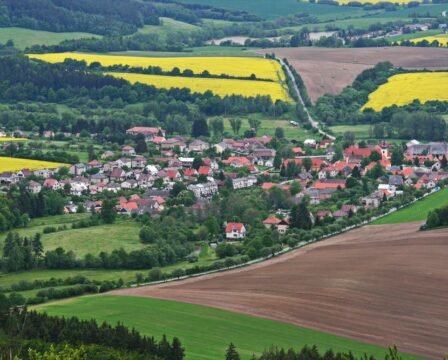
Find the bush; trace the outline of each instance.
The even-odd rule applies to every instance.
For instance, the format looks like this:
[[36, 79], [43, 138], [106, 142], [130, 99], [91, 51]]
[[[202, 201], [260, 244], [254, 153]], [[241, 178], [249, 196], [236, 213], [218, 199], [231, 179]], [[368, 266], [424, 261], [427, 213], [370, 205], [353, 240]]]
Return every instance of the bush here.
[[54, 233], [57, 232], [57, 228], [56, 227], [48, 226], [44, 228], [43, 231], [44, 234]]

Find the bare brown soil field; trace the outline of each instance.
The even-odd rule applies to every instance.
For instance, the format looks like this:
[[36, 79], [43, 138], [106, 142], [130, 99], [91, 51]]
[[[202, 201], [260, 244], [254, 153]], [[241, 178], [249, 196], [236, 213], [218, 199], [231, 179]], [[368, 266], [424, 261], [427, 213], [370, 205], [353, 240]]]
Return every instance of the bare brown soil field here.
[[395, 47], [373, 48], [340, 48], [332, 49], [326, 48], [307, 47], [303, 48], [280, 48], [256, 50], [258, 54], [273, 53], [282, 58], [286, 57], [291, 64], [302, 77], [306, 85], [308, 93], [313, 102], [326, 93], [337, 94], [346, 86], [351, 84], [362, 71], [373, 66], [382, 61], [390, 61], [396, 66], [411, 69], [429, 69], [433, 70], [448, 69], [448, 49], [444, 48]]
[[403, 351], [435, 359], [448, 354], [448, 229], [425, 232], [418, 232], [418, 222], [392, 225], [370, 225], [306, 247], [279, 257], [245, 268], [167, 284], [115, 291], [115, 294], [152, 297], [194, 303], [281, 321], [356, 339], [385, 347], [395, 344]]

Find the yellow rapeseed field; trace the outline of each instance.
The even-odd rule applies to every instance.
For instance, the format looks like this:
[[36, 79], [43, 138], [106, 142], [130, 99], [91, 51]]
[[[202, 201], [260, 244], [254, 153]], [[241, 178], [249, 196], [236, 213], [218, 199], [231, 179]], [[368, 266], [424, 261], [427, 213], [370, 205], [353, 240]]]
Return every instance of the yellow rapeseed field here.
[[281, 66], [277, 61], [270, 59], [246, 57], [159, 57], [119, 56], [76, 53], [53, 53], [51, 54], [28, 54], [30, 58], [38, 59], [49, 62], [54, 63], [62, 62], [68, 58], [80, 61], [83, 60], [88, 64], [95, 62], [100, 62], [103, 66], [122, 65], [127, 65], [131, 67], [141, 67], [146, 68], [150, 66], [157, 66], [166, 71], [170, 71], [176, 67], [182, 71], [186, 69], [192, 70], [195, 74], [199, 74], [206, 70], [213, 75], [219, 75], [224, 74], [237, 77], [248, 77], [254, 74], [261, 79], [279, 80], [284, 81], [285, 77]]
[[439, 42], [439, 46], [448, 46], [448, 34], [441, 34], [439, 35], [429, 36], [417, 38], [410, 40], [411, 42], [416, 43], [420, 42], [424, 40], [428, 41], [430, 44], [434, 41], [436, 40]]
[[21, 141], [25, 141], [29, 139], [24, 138], [20, 138], [4, 137], [0, 137], [0, 142], [10, 142]]
[[0, 157], [0, 173], [7, 171], [18, 171], [24, 169], [34, 170], [45, 169], [52, 169], [61, 167], [65, 166], [69, 166], [68, 164], [35, 160], [17, 158], [5, 157]]
[[369, 95], [369, 99], [363, 108], [371, 108], [376, 111], [381, 111], [384, 107], [388, 107], [394, 105], [401, 106], [406, 105], [417, 99], [424, 103], [431, 100], [448, 101], [448, 72], [440, 72], [426, 73], [421, 72], [417, 73], [399, 74], [389, 78], [387, 83], [383, 84], [379, 88]]
[[276, 82], [247, 80], [206, 78], [196, 78], [168, 76], [150, 75], [134, 73], [123, 73], [111, 72], [106, 74], [121, 78], [126, 80], [133, 84], [138, 82], [145, 84], [152, 85], [159, 88], [188, 88], [193, 92], [203, 93], [209, 90], [218, 96], [235, 95], [241, 95], [247, 97], [254, 97], [258, 95], [267, 96], [271, 96], [272, 101], [280, 100], [287, 101], [291, 100], [286, 90], [280, 83]]

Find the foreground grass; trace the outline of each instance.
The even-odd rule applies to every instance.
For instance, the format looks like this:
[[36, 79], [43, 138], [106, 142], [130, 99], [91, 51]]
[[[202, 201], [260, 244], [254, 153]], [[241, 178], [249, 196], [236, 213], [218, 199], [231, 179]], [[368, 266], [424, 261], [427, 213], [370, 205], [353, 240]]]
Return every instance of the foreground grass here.
[[65, 40], [72, 40], [84, 38], [90, 38], [94, 37], [99, 38], [100, 36], [88, 33], [76, 32], [63, 32], [59, 33], [27, 29], [15, 27], [8, 27], [6, 28], [0, 28], [0, 43], [4, 43], [9, 40], [13, 40], [16, 47], [21, 50], [34, 45], [55, 45]]
[[[178, 336], [186, 350], [186, 360], [220, 360], [224, 358], [226, 348], [230, 342], [235, 343], [243, 359], [249, 359], [253, 353], [260, 353], [272, 344], [282, 347], [290, 347], [299, 348], [308, 345], [316, 344], [322, 353], [330, 348], [336, 351], [351, 352], [358, 356], [367, 353], [383, 359], [386, 349], [337, 336], [274, 321], [191, 304], [138, 297], [133, 297], [109, 295], [101, 296], [97, 295], [78, 298], [37, 306], [38, 311], [44, 311], [52, 315], [67, 316], [75, 315], [83, 319], [91, 319], [94, 313], [96, 321], [106, 321], [113, 324], [120, 322], [147, 335], [153, 335], [158, 338], [165, 334], [170, 337]], [[407, 359], [415, 358], [410, 356], [403, 356]]]
[[391, 224], [407, 222], [418, 221], [422, 221], [426, 220], [428, 213], [433, 210], [448, 204], [448, 188], [446, 188], [417, 202], [403, 209], [393, 213], [372, 223], [375, 224]]

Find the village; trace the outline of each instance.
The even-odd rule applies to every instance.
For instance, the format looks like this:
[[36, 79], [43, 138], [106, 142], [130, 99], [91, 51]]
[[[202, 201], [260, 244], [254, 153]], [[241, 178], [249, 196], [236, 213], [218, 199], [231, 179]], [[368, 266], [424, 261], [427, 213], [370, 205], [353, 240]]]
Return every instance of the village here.
[[[157, 217], [167, 206], [167, 200], [175, 187], [179, 186], [191, 195], [186, 210], [193, 212], [206, 211], [208, 202], [224, 188], [235, 190], [260, 188], [266, 193], [277, 187], [288, 193], [294, 187], [292, 200], [296, 205], [305, 200], [317, 209], [311, 218], [331, 218], [335, 220], [350, 217], [362, 208], [369, 210], [381, 207], [383, 202], [402, 194], [405, 188], [427, 191], [437, 188], [439, 182], [448, 179], [447, 165], [448, 143], [433, 143], [423, 144], [415, 140], [408, 142], [402, 158], [393, 160], [395, 145], [382, 141], [378, 144], [352, 144], [346, 147], [338, 157], [334, 142], [325, 138], [320, 141], [309, 139], [304, 141], [301, 147], [292, 145], [290, 151], [291, 157], [282, 158], [271, 145], [273, 138], [269, 136], [237, 139], [225, 139], [215, 145], [202, 140], [178, 136], [167, 138], [164, 129], [157, 127], [133, 127], [126, 131], [130, 138], [142, 137], [148, 145], [157, 149], [161, 155], [150, 158], [138, 153], [133, 145], [123, 145], [120, 152], [106, 151], [87, 163], [78, 163], [65, 168], [31, 170], [25, 169], [15, 172], [4, 172], [0, 174], [0, 180], [3, 190], [16, 186], [23, 186], [30, 193], [37, 194], [43, 191], [62, 191], [70, 199], [64, 208], [66, 214], [79, 212], [81, 207], [87, 211], [101, 213], [102, 203], [100, 194], [110, 194], [116, 198], [116, 213], [125, 216], [148, 215]], [[377, 187], [369, 194], [335, 209], [330, 199], [339, 191], [351, 186], [351, 179], [362, 179], [369, 174], [370, 178], [375, 170], [379, 174], [372, 177]], [[281, 234], [286, 234], [290, 224], [287, 209], [273, 213], [262, 222], [266, 228], [274, 228]], [[229, 240], [237, 240], [245, 237], [247, 230], [246, 224], [230, 221], [225, 228], [225, 237]], [[318, 206], [330, 203], [323, 208]]]

